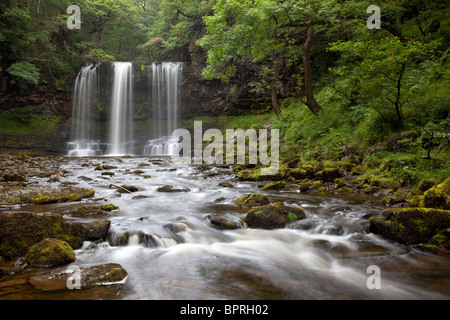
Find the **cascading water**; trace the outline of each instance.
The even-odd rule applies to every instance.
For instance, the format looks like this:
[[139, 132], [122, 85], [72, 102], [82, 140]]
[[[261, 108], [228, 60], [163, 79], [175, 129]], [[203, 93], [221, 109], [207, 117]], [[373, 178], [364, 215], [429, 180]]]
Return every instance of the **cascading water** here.
[[133, 99], [133, 81], [132, 62], [113, 62], [114, 78], [111, 105], [111, 115], [109, 133], [109, 146], [107, 155], [118, 155], [133, 154]]
[[180, 108], [180, 93], [183, 65], [182, 63], [164, 62], [159, 64], [155, 63], [152, 64], [151, 81], [152, 103], [152, 139], [147, 141], [144, 151], [144, 155], [172, 155], [175, 146], [178, 142], [171, 139], [171, 135], [174, 130], [178, 128], [178, 124]]
[[95, 106], [98, 83], [97, 71], [97, 67], [91, 64], [82, 67], [76, 79], [74, 87], [73, 102], [72, 121], [71, 136], [72, 140], [68, 144], [68, 156], [76, 157], [93, 156], [97, 156], [102, 154], [100, 142], [94, 139], [97, 135], [94, 129], [96, 128], [95, 123], [96, 110]]

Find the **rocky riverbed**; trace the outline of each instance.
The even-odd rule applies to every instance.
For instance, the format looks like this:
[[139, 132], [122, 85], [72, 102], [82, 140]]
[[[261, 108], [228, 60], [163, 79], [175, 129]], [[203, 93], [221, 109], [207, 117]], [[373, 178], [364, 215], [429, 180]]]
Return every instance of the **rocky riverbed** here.
[[[297, 290], [305, 286], [303, 274], [318, 279], [309, 298], [338, 298], [329, 287], [319, 285], [328, 279], [336, 286], [343, 286], [347, 298], [373, 297], [430, 298], [450, 297], [450, 287], [446, 281], [436, 286], [436, 278], [424, 277], [424, 281], [414, 281], [418, 263], [425, 271], [438, 264], [438, 279], [449, 279], [448, 257], [450, 221], [449, 179], [438, 185], [425, 181], [415, 188], [387, 189], [381, 181], [360, 179], [360, 167], [340, 162], [322, 162], [314, 166], [297, 159], [286, 159], [275, 176], [261, 176], [259, 169], [249, 165], [198, 166], [175, 163], [167, 158], [132, 157], [98, 158], [36, 157], [1, 155], [0, 171], [0, 299], [70, 299], [147, 298], [151, 299], [200, 298], [299, 298]], [[364, 289], [361, 260], [369, 257], [389, 271], [388, 290], [379, 295]], [[395, 279], [402, 274], [397, 263], [406, 263], [408, 283], [404, 284]], [[353, 280], [362, 282], [356, 285], [337, 279], [344, 274], [352, 274]], [[70, 290], [70, 284], [79, 280], [81, 288]], [[415, 294], [407, 293], [410, 286], [417, 289]], [[236, 290], [239, 282], [244, 290]], [[206, 290], [201, 283], [210, 283]], [[393, 261], [384, 260], [391, 254]]]

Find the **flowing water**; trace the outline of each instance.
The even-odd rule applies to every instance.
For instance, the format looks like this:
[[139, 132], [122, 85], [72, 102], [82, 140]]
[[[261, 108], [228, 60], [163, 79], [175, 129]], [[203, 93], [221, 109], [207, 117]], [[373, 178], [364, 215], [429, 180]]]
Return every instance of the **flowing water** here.
[[[192, 165], [145, 157], [137, 158], [108, 158], [68, 159], [61, 167], [69, 172], [59, 182], [80, 182], [77, 186], [92, 188], [96, 191], [95, 199], [97, 204], [112, 203], [121, 208], [107, 216], [111, 223], [109, 241], [97, 244], [87, 242], [76, 253], [77, 260], [73, 264], [81, 267], [105, 263], [120, 263], [127, 271], [129, 276], [119, 294], [108, 298], [121, 299], [390, 299], [450, 299], [450, 270], [449, 257], [426, 253], [404, 245], [387, 241], [367, 231], [368, 221], [367, 216], [380, 210], [369, 197], [364, 195], [340, 196], [273, 191], [267, 192], [261, 190], [257, 183], [237, 181], [229, 168], [213, 168], [202, 172]], [[268, 230], [246, 228], [231, 230], [217, 230], [211, 226], [208, 216], [217, 214], [239, 222], [246, 214], [232, 204], [234, 200], [246, 194], [256, 192], [265, 193], [273, 203], [278, 201], [305, 209], [306, 220], [293, 223], [282, 229]], [[100, 293], [87, 290], [42, 291], [27, 285], [11, 295], [0, 292], [2, 299], [17, 297], [31, 299], [73, 298], [78, 299], [98, 299]], [[368, 289], [367, 282], [372, 273], [366, 271], [374, 264], [380, 268], [381, 289]], [[100, 177], [94, 166], [103, 162], [117, 167], [108, 181]], [[119, 192], [109, 184], [137, 186], [141, 190], [130, 194]], [[156, 188], [169, 184], [186, 192], [159, 193]], [[127, 242], [119, 244], [116, 240], [123, 234], [129, 234]], [[219, 182], [232, 182], [233, 188], [219, 187]], [[62, 204], [44, 207], [52, 211], [61, 209]], [[30, 206], [24, 210], [44, 210], [38, 206]], [[51, 184], [43, 179], [36, 178], [38, 184]], [[87, 182], [82, 176], [94, 179]]]
[[95, 140], [96, 135], [97, 121], [96, 99], [98, 82], [97, 67], [92, 65], [88, 65], [82, 67], [75, 81], [74, 87], [73, 100], [72, 117], [71, 134], [72, 140], [68, 145], [68, 156], [72, 157], [75, 156], [81, 157], [90, 156], [97, 156], [102, 155], [101, 146], [99, 141]]
[[114, 78], [111, 105], [111, 112], [108, 155], [113, 155], [134, 154], [133, 123], [133, 83], [132, 62], [113, 62]]

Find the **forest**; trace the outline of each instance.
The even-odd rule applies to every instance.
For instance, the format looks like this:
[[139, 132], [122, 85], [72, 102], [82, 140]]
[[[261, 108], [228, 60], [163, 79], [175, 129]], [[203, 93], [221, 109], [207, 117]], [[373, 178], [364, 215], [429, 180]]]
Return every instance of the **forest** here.
[[[178, 196], [168, 210], [173, 212], [187, 211], [187, 221], [166, 223], [172, 236], [147, 226], [147, 217], [138, 217], [146, 227], [122, 231], [131, 226], [124, 222], [112, 232], [115, 215], [102, 240], [113, 246], [139, 244], [145, 248], [176, 247], [190, 242], [179, 235], [193, 227], [204, 228], [196, 219], [215, 205], [207, 220], [216, 229], [233, 231], [275, 211], [284, 218], [279, 227], [258, 224], [253, 228], [277, 230], [291, 222], [302, 247], [306, 231], [309, 237], [320, 235], [341, 236], [373, 233], [426, 253], [450, 249], [450, 87], [450, 8], [447, 1], [403, 0], [73, 0], [3, 0], [0, 4], [0, 153], [2, 160], [0, 176], [0, 206], [41, 205], [78, 201], [91, 198], [93, 194], [64, 191], [76, 184], [90, 188], [119, 207], [128, 207], [125, 197], [137, 191], [140, 202], [148, 201], [158, 208], [165, 208], [167, 198]], [[201, 121], [204, 129], [279, 130], [280, 168], [275, 176], [264, 176], [250, 163], [230, 166], [231, 173], [222, 173], [223, 166], [197, 165], [194, 169], [210, 192], [217, 187], [216, 178], [223, 177], [220, 186], [225, 194], [208, 193], [197, 212], [196, 198], [185, 196], [203, 190], [200, 182], [184, 182], [166, 174], [188, 172], [159, 159], [152, 159], [157, 144], [163, 130], [182, 128], [193, 131], [195, 121]], [[230, 257], [217, 253], [226, 262], [204, 272], [243, 283], [244, 291], [204, 276], [198, 279], [197, 270], [187, 269], [188, 284], [178, 293], [159, 294], [146, 292], [146, 288], [121, 290], [126, 298], [138, 296], [152, 299], [179, 298], [297, 299], [295, 281], [289, 285], [281, 273], [274, 272], [276, 280], [267, 284], [258, 274], [270, 274], [272, 269], [253, 265], [248, 272], [234, 270]], [[82, 135], [76, 127], [94, 121], [88, 130], [98, 156], [114, 132], [121, 132], [114, 143], [143, 139], [135, 143], [149, 159], [133, 158], [131, 149], [114, 149], [112, 158], [68, 158], [75, 134]], [[375, 248], [375, 240], [369, 237], [372, 247], [353, 251], [334, 238], [314, 239], [314, 253], [324, 259], [353, 259], [359, 252], [367, 257], [404, 252], [396, 247]], [[398, 284], [399, 295], [389, 292], [380, 296], [368, 294], [363, 288], [345, 290], [345, 298], [449, 298], [449, 286], [439, 282], [434, 296], [421, 291], [425, 284], [412, 282], [416, 295], [407, 294], [408, 289]], [[9, 234], [0, 228], [0, 261], [28, 255], [33, 240], [18, 254], [6, 245]], [[90, 100], [77, 100], [82, 78], [90, 76], [94, 84]], [[285, 242], [283, 235], [274, 232], [266, 238], [296, 251], [299, 247]], [[190, 294], [188, 288], [193, 283], [205, 281], [224, 290], [205, 290], [195, 286]], [[306, 299], [336, 299], [335, 292], [321, 288], [323, 294], [312, 294]], [[176, 104], [175, 114], [166, 114], [161, 122], [155, 110], [168, 107]], [[443, 279], [450, 274], [446, 260], [439, 260], [439, 274]], [[92, 105], [88, 115], [75, 119], [81, 103]], [[347, 221], [327, 227], [329, 222], [340, 218], [344, 219], [364, 216], [360, 223]], [[143, 256], [163, 267], [167, 261], [146, 251]], [[167, 277], [181, 282], [182, 264], [170, 260], [178, 274]], [[306, 196], [307, 206], [288, 206], [299, 199], [289, 192]], [[155, 91], [165, 86], [177, 95], [173, 100]], [[228, 237], [239, 241], [239, 235], [231, 234], [207, 238], [213, 243]], [[404, 262], [383, 263], [381, 259], [376, 262], [397, 276], [393, 266]], [[168, 127], [150, 137], [145, 132], [155, 130], [157, 121]], [[307, 225], [309, 214], [302, 211], [310, 206], [318, 219]], [[35, 191], [28, 182], [35, 178], [46, 188]], [[119, 113], [121, 104], [131, 104], [134, 113]], [[0, 207], [0, 225], [11, 226], [8, 219]], [[12, 285], [4, 297], [22, 297]], [[123, 259], [118, 262], [134, 269], [140, 264]], [[141, 186], [126, 176], [130, 172], [143, 181]], [[267, 259], [283, 261], [282, 250]], [[48, 193], [52, 183], [60, 183], [62, 189]], [[322, 223], [320, 206], [326, 207], [327, 221]], [[161, 200], [144, 192], [154, 187]], [[214, 257], [216, 246], [201, 249]], [[152, 210], [144, 206], [136, 208], [137, 215]], [[48, 298], [33, 284], [39, 293], [29, 293], [33, 297]], [[287, 271], [289, 280], [301, 277], [294, 271]], [[433, 261], [420, 265], [431, 273]], [[419, 258], [407, 266], [411, 271], [416, 269]], [[79, 170], [78, 178], [71, 176], [72, 165]], [[18, 194], [20, 187], [30, 188], [29, 194]], [[208, 268], [194, 259], [193, 268]], [[82, 246], [64, 238], [77, 251]], [[93, 297], [89, 288], [79, 298]], [[114, 291], [100, 297], [108, 299], [118, 293]], [[240, 209], [228, 212], [227, 205], [235, 205]], [[111, 211], [95, 206], [98, 214]], [[139, 276], [151, 279], [157, 275], [147, 273]], [[383, 211], [383, 217], [374, 215], [371, 210]], [[128, 81], [129, 76], [134, 82], [127, 87], [121, 81]], [[237, 218], [245, 207], [246, 218]], [[255, 195], [256, 199], [245, 198], [244, 193]], [[314, 197], [326, 200], [318, 206]], [[357, 201], [358, 209], [353, 209], [351, 200]], [[109, 183], [109, 189], [94, 183]], [[235, 186], [245, 184], [242, 192]], [[353, 281], [362, 281], [354, 273]], [[286, 269], [276, 264], [274, 270]], [[160, 169], [146, 172], [157, 165]], [[224, 211], [232, 217], [220, 216]]]

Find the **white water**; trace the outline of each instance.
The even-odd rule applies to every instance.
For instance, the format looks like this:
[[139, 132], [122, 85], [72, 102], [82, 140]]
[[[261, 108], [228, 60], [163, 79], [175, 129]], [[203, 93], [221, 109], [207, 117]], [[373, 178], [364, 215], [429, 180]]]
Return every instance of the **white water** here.
[[82, 67], [75, 81], [73, 97], [72, 122], [71, 131], [71, 142], [68, 143], [68, 156], [73, 157], [97, 156], [102, 154], [101, 146], [100, 142], [95, 140], [97, 133], [97, 121], [96, 116], [97, 112], [95, 104], [96, 103], [98, 86], [97, 67], [92, 65], [88, 65]]
[[161, 63], [152, 63], [151, 82], [152, 104], [152, 126], [151, 130], [153, 139], [148, 140], [144, 150], [144, 155], [171, 155], [173, 151], [173, 146], [175, 142], [170, 140], [173, 131], [179, 128], [180, 98], [183, 65], [182, 63], [165, 62]]
[[[92, 249], [89, 243], [76, 252], [77, 260], [75, 264], [82, 266], [110, 262], [119, 263], [127, 270], [129, 277], [122, 291], [124, 299], [389, 299], [450, 299], [450, 267], [448, 258], [428, 254], [403, 245], [390, 242], [367, 232], [368, 219], [362, 218], [364, 214], [379, 210], [359, 196], [343, 197], [327, 197], [290, 192], [266, 192], [272, 202], [280, 201], [290, 205], [302, 207], [308, 218], [278, 230], [244, 229], [222, 231], [214, 229], [206, 217], [211, 214], [219, 214], [236, 220], [245, 217], [233, 205], [233, 201], [246, 193], [263, 192], [255, 183], [236, 181], [227, 169], [214, 168], [210, 171], [224, 174], [205, 179], [203, 173], [185, 164], [172, 163], [168, 166], [153, 163], [151, 158], [132, 158], [128, 159], [75, 159], [66, 164], [70, 174], [60, 179], [71, 181], [78, 176], [92, 177], [92, 182], [80, 181], [79, 187], [94, 188], [97, 199], [103, 199], [120, 207], [119, 211], [113, 212], [107, 217], [111, 222], [111, 235], [118, 236], [129, 232], [128, 242], [118, 245], [105, 242]], [[367, 268], [375, 264], [381, 268], [381, 290], [370, 290], [366, 285], [368, 277]], [[119, 167], [109, 180], [99, 179], [92, 167], [103, 162]], [[110, 183], [140, 186], [142, 190], [131, 194], [122, 194], [108, 187]], [[189, 188], [190, 192], [164, 193], [155, 191], [158, 187], [167, 184], [180, 188]], [[218, 183], [228, 181], [234, 184], [234, 188], [221, 188]], [[138, 168], [145, 172], [138, 175], [132, 172]], [[89, 167], [81, 166], [88, 161]], [[219, 198], [224, 198], [219, 202], [214, 201]]]
[[133, 154], [133, 99], [133, 85], [132, 62], [113, 62], [114, 79], [112, 92], [111, 109], [111, 114], [109, 134], [109, 142], [108, 155], [118, 155]]

